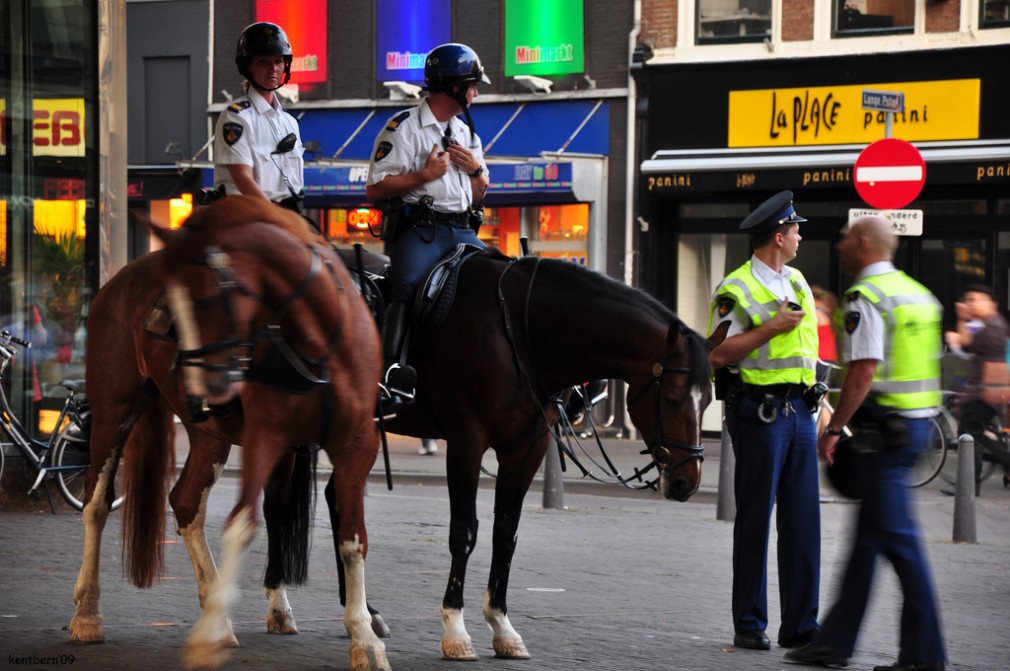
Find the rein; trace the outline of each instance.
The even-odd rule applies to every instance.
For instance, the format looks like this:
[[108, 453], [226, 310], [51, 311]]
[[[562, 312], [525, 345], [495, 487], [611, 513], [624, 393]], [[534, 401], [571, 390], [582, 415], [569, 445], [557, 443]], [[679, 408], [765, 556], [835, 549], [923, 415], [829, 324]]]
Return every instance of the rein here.
[[[622, 485], [629, 486], [631, 480], [642, 481], [642, 475], [655, 467], [672, 471], [693, 460], [704, 461], [703, 445], [687, 443], [665, 436], [662, 429], [661, 402], [662, 379], [665, 374], [693, 374], [694, 369], [687, 367], [672, 367], [666, 365], [667, 353], [662, 362], [652, 365], [653, 380], [627, 403], [628, 410], [653, 386], [655, 391], [656, 444], [648, 446], [642, 454], [651, 454], [652, 460], [643, 470], [636, 469], [635, 474], [626, 480], [619, 474], [606, 453], [598, 433], [594, 431], [599, 448], [613, 475]], [[548, 420], [545, 407], [534, 388], [535, 384], [540, 386], [544, 394], [549, 396], [549, 391], [534, 370], [533, 376], [522, 362], [502, 286], [507, 273], [518, 261], [512, 258], [500, 274], [497, 287], [498, 299], [502, 314], [506, 338], [510, 346], [516, 366], [526, 383], [534, 402], [538, 407], [543, 422], [554, 438], [562, 458], [562, 470], [564, 470], [564, 455], [567, 454], [586, 476], [595, 477], [580, 463], [574, 451], [562, 441], [558, 433]], [[534, 265], [526, 290], [523, 311], [525, 322], [525, 332], [532, 362], [532, 341], [529, 334], [530, 321], [529, 316], [530, 300], [534, 283], [541, 258], [532, 256]], [[671, 448], [687, 452], [686, 456], [674, 462]], [[558, 406], [560, 417], [571, 427], [556, 395], [553, 400]]]

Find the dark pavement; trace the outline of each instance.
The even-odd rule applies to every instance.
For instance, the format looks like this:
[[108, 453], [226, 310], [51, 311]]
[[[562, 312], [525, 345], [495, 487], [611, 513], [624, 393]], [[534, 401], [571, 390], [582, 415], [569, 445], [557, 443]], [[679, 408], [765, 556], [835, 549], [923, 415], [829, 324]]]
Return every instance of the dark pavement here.
[[[444, 443], [433, 457], [417, 455], [420, 440], [391, 437], [394, 491], [386, 491], [380, 454], [366, 500], [370, 548], [366, 570], [369, 601], [382, 612], [394, 635], [385, 642], [393, 670], [450, 669], [524, 669], [730, 670], [810, 668], [783, 663], [781, 647], [765, 652], [734, 650], [730, 606], [732, 523], [716, 520], [719, 443], [708, 445], [700, 492], [686, 504], [660, 500], [653, 492], [631, 492], [616, 485], [580, 482], [573, 467], [565, 477], [565, 510], [544, 510], [538, 481], [526, 501], [510, 585], [510, 618], [532, 654], [531, 661], [495, 660], [480, 612], [490, 557], [491, 479], [483, 477], [479, 500], [480, 533], [468, 572], [466, 622], [481, 660], [469, 664], [441, 661], [439, 605], [448, 571], [448, 503], [444, 480]], [[67, 625], [73, 613], [73, 587], [79, 566], [83, 534], [79, 515], [71, 513], [5, 512], [0, 515], [0, 559], [5, 567], [0, 597], [0, 666], [29, 669], [179, 669], [179, 651], [199, 613], [195, 582], [186, 551], [169, 520], [165, 577], [149, 591], [136, 589], [121, 577], [119, 515], [114, 513], [105, 534], [102, 605], [108, 642], [102, 645], [71, 645]], [[1010, 612], [1010, 493], [997, 476], [985, 482], [977, 506], [978, 544], [951, 543], [954, 499], [941, 494], [938, 480], [916, 491], [917, 507], [935, 577], [952, 669], [994, 671], [1010, 667], [1007, 628]], [[265, 533], [261, 530], [243, 564], [240, 596], [232, 617], [240, 645], [226, 669], [347, 669], [349, 643], [340, 618], [331, 531], [322, 506], [318, 508], [309, 584], [289, 592], [300, 636], [267, 636], [261, 578], [265, 560]], [[896, 660], [900, 589], [890, 567], [883, 562], [851, 668], [866, 669]], [[855, 506], [835, 498], [826, 482], [822, 487], [823, 549], [822, 612], [833, 602], [851, 535]], [[218, 553], [221, 526], [236, 496], [236, 479], [225, 475], [211, 496], [207, 524], [213, 550]], [[607, 440], [611, 456], [623, 472], [645, 464], [638, 442]], [[777, 582], [773, 541], [769, 577], [772, 640], [778, 623]]]

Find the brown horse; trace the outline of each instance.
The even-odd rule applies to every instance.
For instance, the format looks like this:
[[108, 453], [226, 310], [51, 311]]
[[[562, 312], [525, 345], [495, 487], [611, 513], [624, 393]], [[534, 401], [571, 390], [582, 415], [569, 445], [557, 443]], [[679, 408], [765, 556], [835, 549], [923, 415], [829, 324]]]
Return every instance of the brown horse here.
[[684, 501], [697, 490], [700, 478], [702, 412], [712, 400], [707, 342], [649, 295], [567, 262], [526, 258], [519, 260], [479, 255], [464, 263], [459, 275], [457, 292], [438, 332], [419, 345], [412, 357], [419, 374], [418, 400], [388, 424], [391, 432], [420, 437], [439, 437], [447, 439], [447, 471], [451, 512], [449, 542], [452, 562], [441, 610], [445, 629], [442, 652], [447, 659], [477, 659], [463, 620], [463, 590], [468, 558], [474, 547], [478, 527], [475, 503], [482, 456], [489, 446], [495, 450], [499, 466], [495, 490], [492, 562], [482, 615], [493, 632], [493, 647], [497, 657], [526, 658], [529, 652], [507, 618], [506, 593], [523, 499], [549, 445], [548, 426], [558, 419], [550, 397], [586, 380], [617, 378], [629, 383], [626, 408], [661, 470], [661, 490], [667, 498]]
[[[364, 482], [375, 459], [378, 442], [372, 416], [379, 373], [379, 345], [373, 320], [337, 255], [287, 212], [255, 199], [231, 198], [194, 214], [180, 232], [162, 232], [167, 248], [124, 267], [94, 298], [89, 317], [88, 395], [93, 409], [92, 466], [86, 493], [84, 559], [75, 591], [77, 611], [71, 623], [71, 638], [84, 641], [103, 640], [98, 606], [98, 552], [112, 491], [107, 485], [122, 452], [128, 500], [124, 522], [129, 573], [136, 584], [151, 584], [160, 566], [158, 543], [163, 535], [166, 477], [171, 455], [172, 413], [187, 418], [192, 410], [214, 406], [215, 416], [195, 429], [190, 423], [191, 455], [170, 497], [199, 580], [203, 617], [195, 627], [184, 655], [188, 667], [219, 667], [234, 639], [227, 615], [241, 554], [255, 533], [257, 493], [266, 486], [273, 499], [286, 501], [294, 459], [287, 445], [316, 443], [326, 450], [335, 467], [327, 496], [340, 556], [347, 567], [347, 607], [344, 621], [351, 638], [351, 669], [388, 669], [383, 645], [374, 634], [365, 601], [363, 562], [368, 547], [363, 518]], [[203, 533], [203, 512], [207, 494], [234, 442], [244, 447], [241, 495], [225, 529], [222, 571], [218, 578]], [[142, 324], [167, 286], [173, 303], [181, 336], [181, 361], [176, 363], [177, 343], [161, 339]], [[282, 632], [294, 627], [282, 590], [270, 597], [270, 627]]]

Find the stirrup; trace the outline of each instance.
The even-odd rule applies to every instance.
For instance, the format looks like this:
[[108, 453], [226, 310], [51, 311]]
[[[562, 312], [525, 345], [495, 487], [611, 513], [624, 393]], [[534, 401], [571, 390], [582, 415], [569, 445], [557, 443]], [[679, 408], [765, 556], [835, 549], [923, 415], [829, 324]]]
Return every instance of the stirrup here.
[[392, 393], [387, 387], [380, 383], [379, 388], [380, 392], [376, 409], [376, 422], [380, 417], [384, 420], [393, 420], [398, 416], [399, 410], [403, 407], [404, 403], [402, 399], [397, 395]]
[[415, 399], [415, 388], [417, 377], [415, 369], [408, 365], [401, 365], [395, 362], [387, 370], [384, 380], [385, 386], [392, 395], [399, 396], [405, 403], [412, 403]]

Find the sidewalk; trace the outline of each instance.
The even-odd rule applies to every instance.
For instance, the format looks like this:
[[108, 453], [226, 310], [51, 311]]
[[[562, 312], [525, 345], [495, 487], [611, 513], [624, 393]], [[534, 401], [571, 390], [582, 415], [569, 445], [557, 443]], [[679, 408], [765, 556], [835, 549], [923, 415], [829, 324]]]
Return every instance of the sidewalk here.
[[[537, 484], [526, 500], [510, 584], [510, 618], [532, 654], [531, 661], [495, 660], [480, 612], [490, 559], [493, 480], [485, 477], [478, 497], [479, 533], [468, 571], [466, 622], [481, 660], [464, 666], [475, 671], [579, 670], [684, 671], [803, 669], [782, 663], [783, 649], [760, 652], [733, 649], [730, 613], [732, 523], [715, 520], [719, 444], [707, 447], [701, 491], [686, 504], [662, 500], [653, 492], [630, 492], [618, 486], [580, 482], [571, 466], [565, 480], [565, 510], [544, 510]], [[137, 590], [121, 574], [119, 514], [111, 515], [105, 536], [102, 605], [108, 642], [99, 646], [72, 646], [66, 626], [73, 612], [72, 593], [83, 545], [80, 518], [75, 514], [5, 513], [0, 516], [0, 558], [6, 567], [0, 597], [0, 659], [21, 668], [128, 669], [179, 669], [179, 651], [199, 613], [192, 567], [170, 520], [165, 542], [166, 576], [150, 590]], [[418, 456], [419, 439], [395, 437], [390, 444], [395, 489], [386, 491], [381, 454], [369, 485], [366, 506], [370, 549], [367, 566], [369, 601], [382, 612], [394, 635], [385, 643], [393, 670], [456, 670], [460, 665], [440, 660], [441, 621], [438, 610], [448, 572], [448, 501], [444, 483], [445, 444], [434, 456]], [[952, 670], [994, 670], [1007, 668], [1006, 622], [1010, 592], [1010, 492], [990, 478], [977, 501], [978, 544], [951, 544], [953, 499], [941, 494], [939, 483], [916, 490], [917, 508], [939, 595]], [[302, 635], [285, 638], [265, 635], [265, 602], [260, 584], [265, 558], [265, 533], [258, 533], [243, 563], [238, 600], [231, 616], [242, 647], [234, 650], [230, 669], [347, 669], [348, 645], [337, 600], [331, 531], [322, 506], [317, 507], [309, 585], [291, 590], [290, 599]], [[883, 561], [864, 627], [849, 668], [863, 670], [895, 661], [900, 590], [892, 571]], [[822, 613], [833, 603], [850, 540], [854, 505], [836, 500], [825, 485], [822, 507]], [[219, 552], [220, 531], [237, 494], [237, 478], [225, 476], [211, 494], [206, 528], [214, 551]], [[609, 440], [610, 456], [623, 472], [646, 462], [636, 442]], [[774, 641], [778, 621], [777, 572], [773, 548], [769, 556], [769, 634]], [[64, 660], [41, 665], [10, 661], [34, 657]]]

